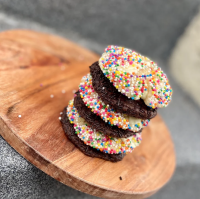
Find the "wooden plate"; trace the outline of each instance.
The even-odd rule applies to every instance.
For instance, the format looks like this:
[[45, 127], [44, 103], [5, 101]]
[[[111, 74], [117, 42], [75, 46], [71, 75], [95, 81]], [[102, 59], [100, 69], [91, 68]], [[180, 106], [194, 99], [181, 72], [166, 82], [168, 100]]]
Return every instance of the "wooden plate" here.
[[108, 162], [100, 159], [87, 157], [78, 150], [66, 137], [62, 129], [59, 119], [60, 113], [67, 104], [69, 100], [73, 98], [73, 91], [77, 89], [82, 76], [89, 72], [89, 66], [98, 59], [97, 55], [71, 42], [55, 36], [29, 31], [15, 30], [17, 31], [11, 31], [0, 33], [0, 133], [9, 144], [24, 157], [38, 168], [59, 181], [71, 187], [89, 194], [106, 198], [142, 198], [150, 196], [162, 187], [170, 178], [174, 172], [175, 164], [175, 158], [174, 147], [169, 133], [162, 119], [158, 116], [151, 121], [149, 126], [143, 130], [143, 142], [133, 153], [126, 156], [121, 162], [115, 163]]

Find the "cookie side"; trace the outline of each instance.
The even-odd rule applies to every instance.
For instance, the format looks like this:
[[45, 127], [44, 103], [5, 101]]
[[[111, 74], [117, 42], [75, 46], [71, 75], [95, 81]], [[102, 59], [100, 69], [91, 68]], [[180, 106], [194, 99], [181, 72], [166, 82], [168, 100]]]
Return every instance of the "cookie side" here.
[[129, 130], [125, 130], [114, 125], [112, 126], [102, 120], [100, 116], [97, 115], [90, 110], [90, 108], [86, 107], [81, 97], [79, 92], [76, 92], [76, 96], [74, 99], [74, 105], [78, 111], [79, 115], [86, 120], [87, 124], [88, 122], [92, 128], [97, 130], [97, 131], [101, 132], [106, 135], [113, 137], [120, 138], [126, 138], [131, 136], [142, 131], [142, 128], [140, 131], [136, 132], [131, 131]]

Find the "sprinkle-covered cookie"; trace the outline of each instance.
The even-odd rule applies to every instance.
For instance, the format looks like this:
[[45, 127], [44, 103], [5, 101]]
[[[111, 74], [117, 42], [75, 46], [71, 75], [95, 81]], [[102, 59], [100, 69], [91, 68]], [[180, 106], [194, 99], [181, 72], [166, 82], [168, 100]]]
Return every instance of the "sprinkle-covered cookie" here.
[[100, 158], [108, 161], [115, 162], [121, 161], [125, 155], [126, 154], [112, 154], [104, 153], [93, 148], [88, 145], [84, 144], [84, 143], [76, 134], [74, 128], [74, 124], [70, 123], [70, 122], [67, 116], [66, 111], [67, 108], [65, 108], [62, 115], [61, 122], [63, 129], [68, 138], [82, 153], [93, 158]]
[[106, 122], [103, 121], [100, 116], [99, 116], [91, 111], [91, 109], [86, 106], [83, 101], [83, 100], [80, 95], [79, 91], [75, 93], [77, 94], [76, 95], [74, 99], [74, 105], [78, 112], [81, 117], [89, 124], [91, 128], [108, 136], [119, 138], [126, 138], [131, 136], [142, 131], [142, 129], [141, 128], [138, 132], [134, 132], [129, 130], [125, 130], [121, 128], [119, 128], [115, 125], [112, 126]]
[[116, 154], [124, 153], [128, 153], [132, 152], [134, 148], [138, 146], [141, 142], [141, 133], [137, 133], [134, 135], [130, 137], [126, 138], [116, 138], [109, 136], [107, 136], [100, 132], [98, 132], [90, 127], [83, 118], [80, 117], [76, 109], [73, 104], [73, 101], [71, 100], [67, 108], [67, 115], [71, 123], [74, 123], [74, 128], [77, 135], [85, 144], [97, 149], [105, 153]]
[[90, 74], [87, 74], [87, 75], [83, 77], [79, 86], [79, 89], [80, 95], [83, 100], [83, 101], [87, 107], [91, 109], [91, 111], [100, 116], [102, 120], [103, 120], [108, 123], [112, 126], [116, 126], [125, 130], [127, 129], [136, 132], [140, 130], [144, 127], [148, 125], [149, 120], [148, 119], [144, 120], [139, 118], [128, 116], [124, 114], [118, 113], [108, 105], [107, 105], [100, 99], [98, 95], [94, 90], [92, 84], [92, 78]]
[[136, 52], [126, 48], [111, 45], [107, 47], [99, 60], [99, 64], [101, 69], [104, 74], [110, 81], [118, 91], [125, 95], [129, 98], [133, 100], [143, 99], [146, 105], [150, 107], [155, 108], [160, 107], [158, 108], [166, 107], [171, 100], [172, 92], [171, 86], [169, 85], [167, 77], [163, 72], [160, 67], [158, 67], [156, 63], [152, 61], [148, 58]]
[[118, 91], [109, 80], [110, 79], [106, 78], [101, 69], [98, 62], [94, 62], [90, 67], [90, 73], [92, 77], [92, 85], [95, 91], [103, 102], [108, 105], [117, 112], [119, 113], [123, 113], [130, 116], [137, 118], [146, 119], [150, 119], [156, 116], [157, 112], [157, 110], [151, 108], [146, 105], [142, 99], [137, 100], [133, 100], [127, 97]]

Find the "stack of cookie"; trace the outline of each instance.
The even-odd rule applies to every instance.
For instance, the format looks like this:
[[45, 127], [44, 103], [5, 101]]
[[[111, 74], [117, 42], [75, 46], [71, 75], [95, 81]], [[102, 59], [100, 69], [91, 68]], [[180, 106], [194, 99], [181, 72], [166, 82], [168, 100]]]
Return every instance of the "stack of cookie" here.
[[85, 155], [101, 158], [109, 161], [116, 162], [122, 160], [125, 154], [132, 152], [141, 142], [141, 134], [142, 130], [157, 113], [157, 108], [166, 107], [171, 100], [172, 90], [169, 84], [166, 76], [156, 63], [132, 50], [126, 48], [115, 46], [108, 46], [99, 60], [90, 66], [90, 73], [83, 77], [79, 86], [79, 90], [76, 92], [75, 97], [64, 110], [61, 121], [64, 130], [67, 136]]

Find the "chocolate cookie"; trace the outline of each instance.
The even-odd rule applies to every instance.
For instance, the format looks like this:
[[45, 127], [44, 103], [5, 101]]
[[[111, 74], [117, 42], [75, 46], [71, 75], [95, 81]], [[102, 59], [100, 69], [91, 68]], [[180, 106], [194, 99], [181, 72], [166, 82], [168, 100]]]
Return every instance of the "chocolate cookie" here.
[[118, 91], [109, 80], [109, 79], [106, 78], [101, 70], [98, 62], [94, 62], [90, 67], [90, 73], [92, 77], [92, 84], [94, 89], [98, 94], [101, 99], [105, 104], [109, 104], [114, 110], [120, 113], [123, 113], [133, 117], [144, 119], [151, 119], [156, 116], [157, 112], [158, 111], [147, 106], [146, 105], [142, 99], [138, 100], [134, 100], [130, 99]]
[[85, 144], [84, 143], [81, 139], [80, 140], [76, 134], [74, 129], [73, 124], [71, 124], [67, 116], [66, 111], [67, 106], [63, 111], [62, 117], [61, 119], [61, 123], [65, 133], [70, 141], [82, 152], [86, 155], [92, 157], [96, 158], [100, 158], [108, 161], [115, 162], [121, 161], [125, 155], [123, 154], [109, 154], [101, 152]]
[[92, 128], [106, 135], [118, 138], [126, 138], [131, 136], [142, 131], [142, 128], [140, 131], [136, 132], [131, 131], [129, 130], [125, 130], [114, 125], [115, 126], [112, 126], [102, 120], [101, 117], [92, 112], [91, 109], [86, 106], [85, 105], [80, 95], [79, 90], [77, 93], [76, 91], [76, 96], [74, 99], [74, 105], [76, 109], [77, 109], [80, 116], [86, 120], [86, 121], [91, 127]]

